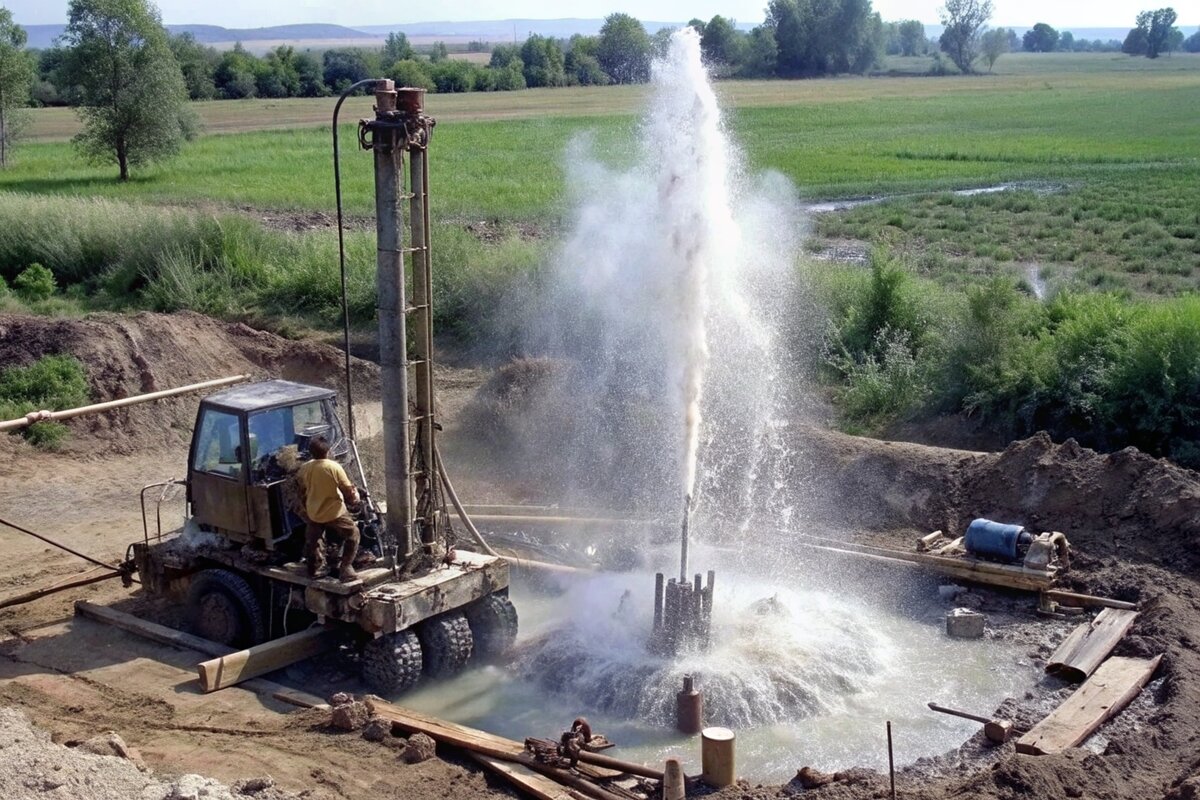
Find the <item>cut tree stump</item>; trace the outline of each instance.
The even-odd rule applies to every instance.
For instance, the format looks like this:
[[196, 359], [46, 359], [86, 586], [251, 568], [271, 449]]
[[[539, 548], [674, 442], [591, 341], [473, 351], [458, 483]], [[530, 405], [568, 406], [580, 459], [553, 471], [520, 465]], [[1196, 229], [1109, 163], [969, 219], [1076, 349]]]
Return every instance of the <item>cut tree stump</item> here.
[[1131, 627], [1138, 613], [1134, 611], [1104, 608], [1093, 621], [1079, 625], [1058, 648], [1048, 661], [1044, 671], [1067, 680], [1081, 683], [1096, 670]]
[[1135, 698], [1150, 680], [1162, 659], [1161, 655], [1151, 659], [1113, 657], [1107, 661], [1061, 705], [1017, 741], [1016, 748], [1018, 753], [1033, 755], [1053, 754], [1079, 745], [1095, 732], [1102, 724], [1116, 715]]

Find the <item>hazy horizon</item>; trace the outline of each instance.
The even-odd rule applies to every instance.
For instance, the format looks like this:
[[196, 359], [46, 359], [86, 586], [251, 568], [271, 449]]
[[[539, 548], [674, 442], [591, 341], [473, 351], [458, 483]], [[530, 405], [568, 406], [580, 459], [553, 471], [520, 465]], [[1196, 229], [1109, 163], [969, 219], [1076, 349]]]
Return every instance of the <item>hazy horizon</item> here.
[[[350, 7], [322, 0], [298, 6], [286, 0], [264, 0], [254, 5], [235, 0], [210, 0], [199, 13], [195, 3], [184, 0], [163, 0], [157, 4], [167, 25], [212, 25], [230, 28], [253, 28], [300, 24], [336, 24], [351, 28], [445, 22], [464, 23], [522, 19], [543, 21], [567, 19], [596, 19], [624, 9], [608, 0], [585, 0], [572, 5], [570, 15], [562, 14], [562, 5], [541, 0], [461, 0], [443, 14], [410, 15], [381, 0], [366, 0]], [[994, 0], [993, 26], [1029, 27], [1040, 21], [1059, 28], [1131, 28], [1138, 12], [1158, 5], [1140, 0], [1112, 0], [1100, 3], [1072, 0], [1051, 4], [1029, 0]], [[718, 14], [751, 24], [763, 20], [765, 0], [660, 0], [640, 5], [636, 15], [639, 19], [682, 22], [696, 17], [707, 19]], [[64, 24], [67, 16], [67, 0], [10, 0], [0, 4], [10, 9], [19, 25]], [[872, 4], [885, 20], [917, 19], [927, 24], [937, 24], [942, 0], [877, 0]], [[1185, 20], [1181, 27], [1188, 28], [1200, 20]]]

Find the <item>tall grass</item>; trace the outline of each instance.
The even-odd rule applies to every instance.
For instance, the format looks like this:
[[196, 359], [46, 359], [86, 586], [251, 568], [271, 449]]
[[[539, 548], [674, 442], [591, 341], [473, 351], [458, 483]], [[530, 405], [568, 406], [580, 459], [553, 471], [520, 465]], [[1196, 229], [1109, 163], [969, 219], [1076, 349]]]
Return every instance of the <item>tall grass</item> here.
[[1014, 281], [998, 277], [960, 292], [917, 277], [895, 263], [876, 263], [870, 272], [822, 269], [818, 279], [832, 312], [824, 362], [847, 429], [878, 431], [899, 420], [946, 412], [970, 414], [990, 429], [1013, 438], [1042, 430], [1107, 450], [1134, 444], [1147, 452], [1171, 457], [1189, 466], [1200, 467], [1200, 297], [1192, 295], [1168, 299], [1133, 299], [1113, 294], [1064, 292], [1043, 303], [1022, 291]]

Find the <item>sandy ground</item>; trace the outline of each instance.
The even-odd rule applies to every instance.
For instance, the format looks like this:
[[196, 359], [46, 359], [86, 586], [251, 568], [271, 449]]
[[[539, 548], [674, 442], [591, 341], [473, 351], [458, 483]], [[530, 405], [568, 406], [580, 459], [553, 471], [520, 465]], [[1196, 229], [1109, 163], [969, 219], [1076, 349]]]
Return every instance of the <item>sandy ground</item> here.
[[[1064, 530], [1076, 547], [1076, 569], [1068, 588], [1142, 602], [1143, 612], [1117, 654], [1166, 657], [1155, 681], [1134, 706], [1083, 749], [1041, 759], [1015, 755], [1010, 745], [984, 753], [977, 736], [959, 751], [910, 768], [898, 776], [899, 795], [909, 798], [1194, 798], [1200, 781], [1200, 584], [1200, 476], [1131, 451], [1103, 455], [1038, 436], [993, 454], [867, 440], [796, 427], [797, 443], [811, 460], [830, 508], [855, 510], [851, 523], [875, 540], [907, 548], [915, 531], [960, 529], [975, 515], [1022, 520], [1033, 528]], [[0, 705], [20, 709], [58, 741], [73, 741], [114, 729], [162, 776], [197, 773], [229, 785], [243, 779], [270, 774], [281, 789], [316, 798], [411, 798], [512, 796], [509, 790], [443, 752], [441, 758], [411, 766], [399, 762], [394, 751], [325, 729], [325, 718], [237, 688], [202, 697], [194, 681], [196, 656], [71, 616], [71, 603], [81, 598], [156, 617], [164, 610], [110, 581], [0, 611]], [[63, 454], [39, 453], [12, 437], [0, 437], [0, 517], [34, 528], [101, 559], [117, 561], [142, 530], [137, 490], [148, 483], [180, 475], [195, 402], [193, 398], [73, 423], [74, 441]], [[24, 363], [46, 352], [73, 352], [87, 364], [97, 398], [128, 394], [244, 370], [337, 385], [336, 353], [315, 344], [290, 342], [238, 326], [187, 315], [92, 318], [79, 322], [0, 317], [0, 364]], [[1, 530], [0, 598], [84, 568], [76, 559], [8, 530]], [[478, 370], [446, 371], [442, 374], [447, 417], [459, 418], [487, 374]], [[877, 774], [856, 773], [812, 794], [822, 798], [886, 797], [886, 780]], [[464, 469], [461, 490], [482, 502], [510, 498], [481, 470]], [[377, 409], [377, 370], [360, 362], [363, 428]], [[750, 799], [784, 796], [798, 789], [795, 784], [779, 787], [737, 786], [719, 796]], [[520, 487], [517, 500], [543, 500], [515, 466], [504, 484]], [[1008, 712], [1031, 721], [1054, 697], [1033, 703], [1019, 697]], [[464, 460], [469, 450], [450, 441], [447, 459]]]

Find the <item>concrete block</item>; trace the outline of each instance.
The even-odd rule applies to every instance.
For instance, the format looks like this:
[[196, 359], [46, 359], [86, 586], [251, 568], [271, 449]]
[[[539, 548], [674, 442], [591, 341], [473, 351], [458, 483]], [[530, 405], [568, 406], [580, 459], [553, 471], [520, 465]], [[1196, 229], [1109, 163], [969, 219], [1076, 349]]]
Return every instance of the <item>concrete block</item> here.
[[973, 639], [983, 638], [986, 619], [984, 614], [964, 608], [956, 608], [946, 615], [946, 634], [954, 638]]

